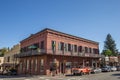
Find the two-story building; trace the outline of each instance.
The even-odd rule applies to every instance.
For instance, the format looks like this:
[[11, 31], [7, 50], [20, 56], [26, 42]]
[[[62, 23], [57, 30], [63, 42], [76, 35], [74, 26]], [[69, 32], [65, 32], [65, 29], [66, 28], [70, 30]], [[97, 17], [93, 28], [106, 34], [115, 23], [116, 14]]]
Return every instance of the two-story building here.
[[99, 67], [99, 57], [100, 59], [99, 50], [99, 43], [94, 41], [75, 36], [61, 32], [47, 28], [35, 34], [33, 34], [27, 38], [23, 40], [20, 42], [21, 48], [21, 52], [18, 56], [20, 59], [19, 70], [19, 74], [38, 74], [43, 75], [41, 74], [49, 75], [51, 67], [53, 67], [53, 63], [56, 63], [57, 69], [57, 74], [62, 73], [70, 73], [72, 67], [84, 66], [95, 67]]
[[16, 68], [19, 62], [19, 59], [15, 57], [15, 55], [20, 53], [20, 44], [16, 44], [18, 45], [14, 45], [11, 49], [10, 48], [6, 54], [4, 54], [4, 59], [3, 68], [4, 70], [8, 69], [9, 70], [11, 68]]

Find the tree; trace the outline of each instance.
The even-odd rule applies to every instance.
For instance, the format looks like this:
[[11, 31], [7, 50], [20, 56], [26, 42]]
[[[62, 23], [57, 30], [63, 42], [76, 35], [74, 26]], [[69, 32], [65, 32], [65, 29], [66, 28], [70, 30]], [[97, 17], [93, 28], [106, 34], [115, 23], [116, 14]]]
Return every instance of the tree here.
[[[113, 55], [113, 56], [116, 56], [118, 52], [118, 50], [116, 49], [116, 45], [115, 42], [110, 34], [108, 34], [104, 43], [104, 49], [103, 52], [105, 51], [106, 52], [106, 55], [107, 53], [110, 54], [112, 56]], [[113, 53], [111, 54], [110, 51]], [[111, 50], [109, 51], [109, 50]], [[104, 53], [103, 54], [104, 54]]]
[[8, 50], [7, 48], [3, 48], [1, 49], [0, 50], [0, 55], [1, 57], [4, 56], [5, 52], [6, 54]]
[[111, 56], [112, 55], [112, 51], [108, 49], [109, 50], [103, 50], [103, 54], [106, 56]]

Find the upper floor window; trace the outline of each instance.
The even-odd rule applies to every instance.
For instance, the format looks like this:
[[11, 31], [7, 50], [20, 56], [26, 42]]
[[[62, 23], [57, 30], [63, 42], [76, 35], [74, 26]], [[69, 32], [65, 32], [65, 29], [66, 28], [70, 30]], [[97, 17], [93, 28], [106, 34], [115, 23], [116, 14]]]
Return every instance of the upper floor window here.
[[97, 49], [93, 49], [93, 53], [95, 54], [99, 54], [99, 50]]
[[88, 49], [89, 48], [85, 47], [85, 53], [88, 53]]
[[44, 49], [44, 41], [41, 41], [40, 46], [41, 49]]
[[77, 52], [77, 45], [74, 45], [74, 52]]
[[71, 44], [68, 44], [68, 51], [71, 51]]
[[92, 49], [90, 47], [89, 49], [89, 53], [92, 53]]
[[39, 48], [39, 43], [35, 43], [34, 46], [37, 48]]
[[64, 43], [62, 42], [60, 42], [60, 50], [64, 50]]
[[78, 52], [82, 52], [82, 46], [79, 46], [78, 48]]
[[56, 41], [52, 41], [51, 44], [52, 50], [56, 50]]
[[64, 46], [64, 50], [67, 51], [68, 51], [68, 44], [65, 43]]
[[8, 57], [7, 60], [7, 62], [10, 62], [10, 57]]

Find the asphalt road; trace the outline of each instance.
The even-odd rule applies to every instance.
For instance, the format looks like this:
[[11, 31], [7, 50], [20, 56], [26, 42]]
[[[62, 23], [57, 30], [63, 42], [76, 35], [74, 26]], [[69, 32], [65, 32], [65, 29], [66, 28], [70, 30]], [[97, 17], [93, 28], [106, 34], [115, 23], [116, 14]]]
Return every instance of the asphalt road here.
[[0, 75], [0, 80], [120, 80], [120, 71], [118, 72], [107, 72], [95, 74], [86, 75], [80, 76], [62, 76], [64, 75], [58, 76], [6, 76]]

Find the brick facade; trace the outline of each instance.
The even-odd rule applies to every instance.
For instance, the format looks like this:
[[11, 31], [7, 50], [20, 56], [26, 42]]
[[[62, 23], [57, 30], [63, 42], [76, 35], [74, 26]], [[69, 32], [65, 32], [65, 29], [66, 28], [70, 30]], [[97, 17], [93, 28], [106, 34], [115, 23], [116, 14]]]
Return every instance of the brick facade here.
[[[18, 56], [20, 59], [19, 74], [43, 74], [50, 75], [50, 70], [52, 65], [53, 67], [53, 62], [55, 62], [57, 66], [56, 72], [57, 74], [64, 73], [71, 73], [71, 68], [74, 67], [81, 66], [98, 67], [99, 65], [99, 46], [98, 42], [93, 41], [78, 37], [64, 33], [50, 29], [45, 29], [41, 31], [35, 34], [34, 34], [20, 42], [21, 44], [21, 54]], [[30, 46], [32, 46], [37, 47], [31, 49]]]

